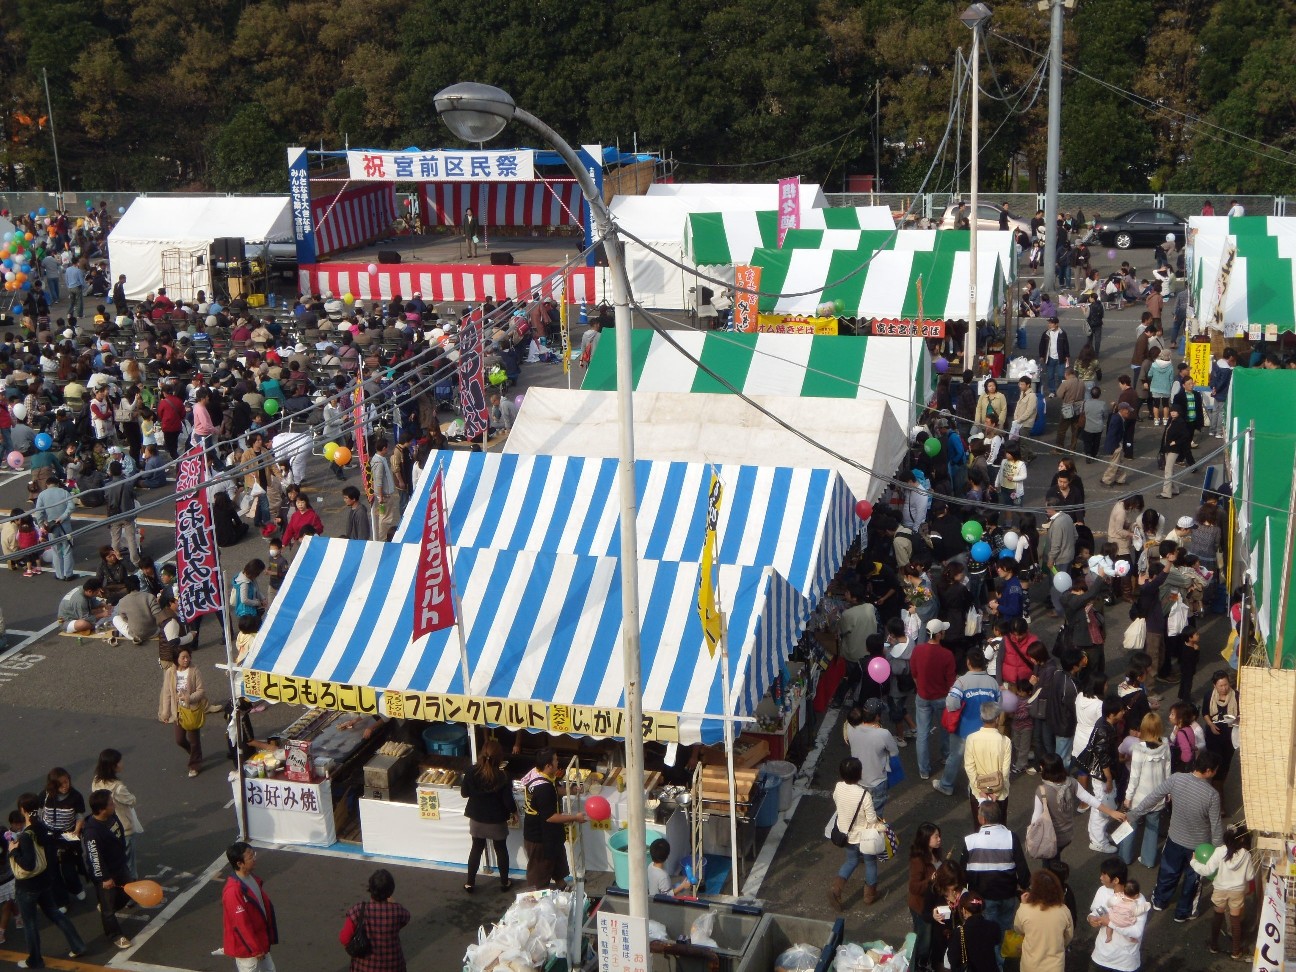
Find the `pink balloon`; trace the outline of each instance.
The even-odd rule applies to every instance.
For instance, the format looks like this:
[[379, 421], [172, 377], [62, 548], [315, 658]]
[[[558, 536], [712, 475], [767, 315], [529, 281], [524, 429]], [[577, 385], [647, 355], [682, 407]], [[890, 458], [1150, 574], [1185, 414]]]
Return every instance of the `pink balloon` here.
[[867, 671], [869, 675], [876, 683], [881, 684], [887, 681], [891, 672], [890, 665], [885, 658], [875, 657], [868, 662]]
[[1012, 691], [1005, 689], [1001, 691], [1001, 707], [1004, 713], [1013, 714], [1018, 708], [1020, 704], [1020, 697]]
[[25, 458], [20, 451], [15, 450], [9, 453], [7, 457], [7, 462], [10, 467], [15, 470], [20, 470], [24, 467]]
[[376, 274], [378, 270], [377, 265], [370, 263], [367, 268], [368, 273], [372, 274]]

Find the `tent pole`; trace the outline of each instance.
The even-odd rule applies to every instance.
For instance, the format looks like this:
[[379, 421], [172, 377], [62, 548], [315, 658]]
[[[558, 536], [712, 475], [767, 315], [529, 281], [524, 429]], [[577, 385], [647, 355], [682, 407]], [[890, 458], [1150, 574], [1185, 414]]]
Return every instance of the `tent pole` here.
[[1285, 580], [1280, 586], [1275, 627], [1276, 631], [1273, 666], [1279, 669], [1283, 668], [1283, 657], [1286, 639], [1285, 621], [1288, 604], [1289, 579], [1293, 560], [1294, 545], [1296, 547], [1296, 457], [1294, 457], [1291, 489], [1287, 520], [1287, 534], [1285, 539], [1282, 568], [1279, 576]]
[[722, 688], [724, 711], [724, 740], [726, 752], [727, 778], [730, 807], [729, 819], [730, 823], [731, 879], [734, 898], [740, 897], [739, 872], [739, 855], [737, 839], [737, 812], [734, 745], [734, 734], [731, 704], [731, 678], [729, 668], [729, 656], [726, 612], [720, 610]]
[[[469, 655], [467, 651], [462, 604], [455, 579], [454, 560], [449, 534], [448, 510], [446, 517], [446, 552], [450, 572], [452, 595], [455, 612], [455, 620], [460, 652], [460, 661], [465, 695], [471, 695]], [[478, 753], [475, 727], [470, 724], [468, 728], [471, 761], [476, 765]]]

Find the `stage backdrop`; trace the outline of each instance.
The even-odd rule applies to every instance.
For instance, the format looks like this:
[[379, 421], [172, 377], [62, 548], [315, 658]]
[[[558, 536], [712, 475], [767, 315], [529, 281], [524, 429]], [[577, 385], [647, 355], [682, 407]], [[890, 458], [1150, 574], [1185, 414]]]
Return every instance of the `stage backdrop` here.
[[432, 182], [420, 184], [419, 189], [424, 224], [430, 226], [461, 226], [465, 209], [471, 207], [479, 222], [488, 229], [498, 226], [547, 226], [582, 225], [584, 200], [579, 187], [574, 180], [554, 179], [515, 183]]

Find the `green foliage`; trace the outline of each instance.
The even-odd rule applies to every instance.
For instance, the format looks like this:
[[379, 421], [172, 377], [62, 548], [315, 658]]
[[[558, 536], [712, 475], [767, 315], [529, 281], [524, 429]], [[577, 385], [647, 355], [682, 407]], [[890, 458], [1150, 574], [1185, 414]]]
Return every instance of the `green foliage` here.
[[212, 183], [216, 189], [229, 192], [266, 192], [286, 190], [287, 176], [283, 162], [282, 140], [278, 138], [267, 111], [260, 103], [253, 102], [240, 107], [222, 129], [215, 140], [211, 174]]

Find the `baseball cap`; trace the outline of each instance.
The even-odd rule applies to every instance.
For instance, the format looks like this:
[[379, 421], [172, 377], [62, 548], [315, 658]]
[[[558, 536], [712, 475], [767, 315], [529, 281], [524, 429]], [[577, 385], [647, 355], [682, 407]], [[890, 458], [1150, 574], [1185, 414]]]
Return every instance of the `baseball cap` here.
[[950, 629], [951, 625], [937, 618], [927, 621], [927, 629], [929, 633], [933, 635], [945, 632]]
[[884, 710], [885, 706], [882, 700], [878, 698], [869, 698], [862, 703], [861, 710], [864, 714], [870, 717], [875, 717], [881, 715]]
[[1182, 516], [1177, 521], [1176, 525], [1178, 529], [1192, 529], [1196, 524], [1192, 516]]

